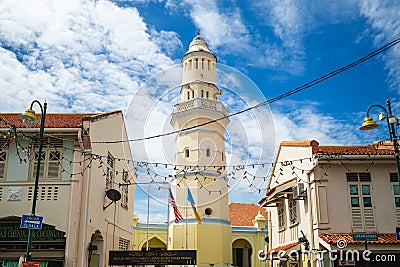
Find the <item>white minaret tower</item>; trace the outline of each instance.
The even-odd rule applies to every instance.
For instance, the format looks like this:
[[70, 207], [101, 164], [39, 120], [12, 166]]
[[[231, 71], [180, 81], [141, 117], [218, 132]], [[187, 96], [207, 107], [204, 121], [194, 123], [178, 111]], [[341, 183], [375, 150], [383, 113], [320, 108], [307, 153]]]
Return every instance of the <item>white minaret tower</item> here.
[[[176, 167], [173, 190], [177, 204], [184, 219], [178, 223], [174, 223], [174, 215], [171, 210], [169, 221], [170, 222], [168, 248], [172, 250], [189, 249], [197, 250], [197, 266], [227, 266], [232, 264], [232, 249], [231, 240], [232, 236], [228, 208], [228, 183], [225, 173], [225, 169], [219, 166], [226, 166], [224, 135], [226, 127], [229, 123], [228, 112], [222, 103], [218, 101], [218, 97], [223, 92], [216, 87], [216, 68], [217, 58], [211, 53], [205, 40], [198, 34], [190, 44], [189, 49], [182, 59], [183, 73], [180, 101], [174, 107], [171, 123], [175, 130], [182, 130], [218, 119], [223, 119], [206, 125], [181, 132], [176, 139], [175, 163]], [[187, 188], [190, 188], [201, 222], [196, 221], [195, 215], [187, 199]]]

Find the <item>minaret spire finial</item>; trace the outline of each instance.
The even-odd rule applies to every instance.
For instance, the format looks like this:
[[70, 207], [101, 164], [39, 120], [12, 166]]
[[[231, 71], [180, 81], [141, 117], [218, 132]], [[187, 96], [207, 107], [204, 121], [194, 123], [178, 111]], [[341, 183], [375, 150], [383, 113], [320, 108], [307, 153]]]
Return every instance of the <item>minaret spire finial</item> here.
[[200, 29], [198, 27], [197, 32], [197, 36], [200, 36]]

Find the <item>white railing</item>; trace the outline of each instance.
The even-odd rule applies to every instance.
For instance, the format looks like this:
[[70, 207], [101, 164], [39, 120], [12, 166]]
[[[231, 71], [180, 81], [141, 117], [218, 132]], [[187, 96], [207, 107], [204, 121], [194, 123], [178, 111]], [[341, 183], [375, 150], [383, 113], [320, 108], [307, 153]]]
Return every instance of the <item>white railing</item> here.
[[179, 103], [174, 106], [174, 112], [179, 112], [184, 111], [195, 108], [200, 108], [222, 112], [225, 116], [229, 113], [228, 112], [224, 105], [220, 102], [210, 99], [197, 98], [195, 99], [194, 99], [182, 102]]

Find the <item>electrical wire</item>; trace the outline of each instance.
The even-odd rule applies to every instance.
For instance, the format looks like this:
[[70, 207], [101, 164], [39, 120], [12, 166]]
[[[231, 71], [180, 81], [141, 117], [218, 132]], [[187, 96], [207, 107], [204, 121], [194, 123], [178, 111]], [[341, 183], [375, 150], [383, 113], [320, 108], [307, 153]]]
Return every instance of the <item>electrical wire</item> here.
[[234, 113], [213, 120], [189, 127], [183, 129], [155, 135], [151, 136], [133, 139], [112, 141], [91, 141], [91, 143], [113, 143], [134, 142], [147, 140], [180, 133], [194, 129], [213, 123], [235, 116], [240, 114], [272, 103], [302, 91], [318, 84], [347, 70], [352, 68], [376, 56], [394, 46], [400, 43], [400, 37], [399, 37], [374, 51], [345, 66], [335, 70], [318, 78], [311, 81], [296, 88], [286, 92], [280, 95], [258, 104]]

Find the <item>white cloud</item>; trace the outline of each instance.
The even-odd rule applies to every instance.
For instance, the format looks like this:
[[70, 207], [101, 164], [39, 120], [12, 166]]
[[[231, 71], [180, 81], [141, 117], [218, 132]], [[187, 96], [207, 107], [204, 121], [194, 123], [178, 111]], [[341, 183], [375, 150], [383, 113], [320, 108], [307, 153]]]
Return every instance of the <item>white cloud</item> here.
[[[382, 45], [391, 41], [395, 38], [399, 38], [400, 28], [399, 14], [400, 6], [400, 2], [396, 0], [388, 1], [359, 0], [361, 15], [367, 19], [367, 23], [370, 28], [367, 28], [368, 37], [372, 36], [374, 43], [376, 47], [381, 47]], [[400, 56], [400, 47], [397, 45], [386, 52], [381, 56], [388, 72], [387, 81], [389, 88], [400, 93], [400, 67], [398, 63], [398, 60]]]
[[135, 8], [120, 8], [107, 1], [74, 1], [35, 1], [35, 12], [31, 12], [24, 1], [2, 1], [0, 24], [1, 41], [0, 68], [2, 74], [0, 78], [0, 90], [5, 93], [4, 98], [9, 100], [0, 108], [5, 111], [18, 111], [24, 109], [30, 98], [42, 100], [46, 99], [49, 105], [49, 112], [91, 112], [126, 108], [133, 94], [141, 82], [154, 73], [174, 63], [166, 52], [170, 46], [180, 46], [180, 41], [176, 33], [163, 31], [158, 32], [148, 27]]

